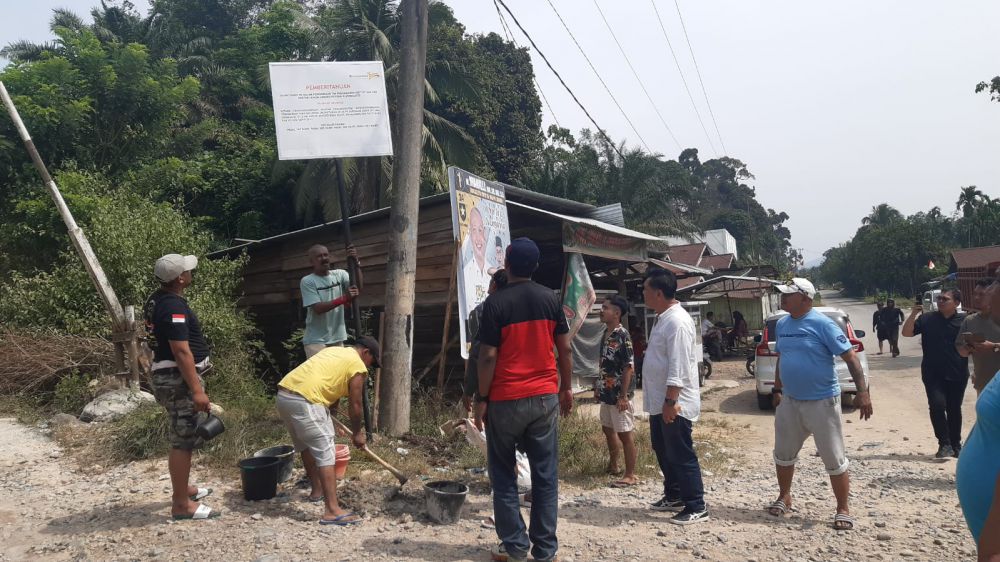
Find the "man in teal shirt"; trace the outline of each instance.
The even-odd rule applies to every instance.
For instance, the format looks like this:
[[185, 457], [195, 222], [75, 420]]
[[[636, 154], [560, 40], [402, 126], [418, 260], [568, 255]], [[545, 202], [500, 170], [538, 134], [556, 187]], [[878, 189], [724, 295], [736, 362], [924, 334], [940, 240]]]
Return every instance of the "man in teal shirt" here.
[[[358, 287], [350, 285], [349, 273], [342, 269], [331, 269], [329, 249], [321, 245], [314, 245], [308, 252], [313, 271], [301, 279], [300, 285], [303, 307], [307, 309], [303, 345], [307, 359], [329, 346], [342, 345], [347, 338], [344, 310], [344, 306], [360, 294]], [[354, 246], [349, 246], [347, 252], [349, 257], [353, 257], [357, 262], [357, 284], [363, 285], [360, 263]]]

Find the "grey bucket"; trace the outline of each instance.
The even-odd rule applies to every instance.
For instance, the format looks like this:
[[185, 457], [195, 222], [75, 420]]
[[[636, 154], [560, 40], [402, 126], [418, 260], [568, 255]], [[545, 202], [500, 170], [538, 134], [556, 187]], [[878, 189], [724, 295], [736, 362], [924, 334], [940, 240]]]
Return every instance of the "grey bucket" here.
[[281, 462], [278, 471], [278, 483], [284, 482], [291, 478], [293, 469], [294, 451], [294, 447], [289, 445], [280, 445], [260, 450], [254, 453], [252, 457], [273, 457], [278, 458]]
[[424, 485], [426, 509], [430, 518], [438, 524], [452, 524], [458, 521], [469, 489], [467, 485], [460, 482], [442, 480], [429, 482]]

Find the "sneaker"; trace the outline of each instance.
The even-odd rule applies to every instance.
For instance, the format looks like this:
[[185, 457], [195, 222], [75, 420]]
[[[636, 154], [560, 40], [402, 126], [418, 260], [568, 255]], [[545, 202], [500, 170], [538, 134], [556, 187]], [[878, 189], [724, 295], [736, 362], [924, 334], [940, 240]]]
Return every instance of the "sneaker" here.
[[668, 500], [664, 495], [661, 499], [654, 503], [649, 504], [650, 508], [655, 511], [668, 511], [677, 512], [682, 511], [684, 507], [684, 503], [679, 500]]
[[956, 453], [950, 445], [940, 445], [938, 450], [935, 455], [935, 458], [941, 459], [944, 458], [956, 456]]
[[952, 456], [955, 458], [959, 458], [961, 449], [962, 449], [961, 445], [956, 445], [958, 446], [953, 446], [953, 452]]
[[491, 560], [499, 562], [527, 562], [527, 556], [518, 556], [508, 553], [502, 543], [500, 543], [491, 548]]
[[686, 510], [679, 513], [670, 519], [670, 522], [677, 525], [689, 525], [709, 520], [709, 514], [708, 514], [707, 508], [700, 511], [690, 511]]

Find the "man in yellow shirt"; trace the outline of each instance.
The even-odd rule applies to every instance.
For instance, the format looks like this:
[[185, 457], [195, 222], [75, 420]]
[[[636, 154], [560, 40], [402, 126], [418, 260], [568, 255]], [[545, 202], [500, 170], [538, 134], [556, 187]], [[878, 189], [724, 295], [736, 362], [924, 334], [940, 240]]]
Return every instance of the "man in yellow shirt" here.
[[360, 517], [341, 508], [337, 502], [336, 487], [334, 441], [335, 432], [331, 419], [331, 412], [343, 397], [348, 397], [353, 444], [360, 449], [366, 445], [366, 436], [362, 426], [363, 414], [363, 394], [369, 366], [379, 367], [380, 347], [374, 338], [362, 335], [352, 347], [328, 347], [319, 352], [285, 376], [279, 383], [276, 405], [280, 417], [291, 435], [296, 451], [301, 453], [303, 464], [312, 486], [309, 501], [325, 503], [325, 512], [319, 524], [344, 526], [359, 522]]

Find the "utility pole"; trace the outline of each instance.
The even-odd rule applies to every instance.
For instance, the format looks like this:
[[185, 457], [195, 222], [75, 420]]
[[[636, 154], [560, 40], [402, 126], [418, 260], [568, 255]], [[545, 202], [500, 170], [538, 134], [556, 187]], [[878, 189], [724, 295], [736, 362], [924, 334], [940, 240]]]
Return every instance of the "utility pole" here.
[[393, 186], [390, 198], [390, 222], [386, 283], [385, 342], [382, 360], [383, 379], [380, 391], [379, 427], [392, 436], [408, 432], [410, 428], [410, 413], [412, 354], [420, 174], [428, 18], [428, 0], [405, 0], [400, 4], [401, 18], [400, 77], [397, 104], [393, 167]]

